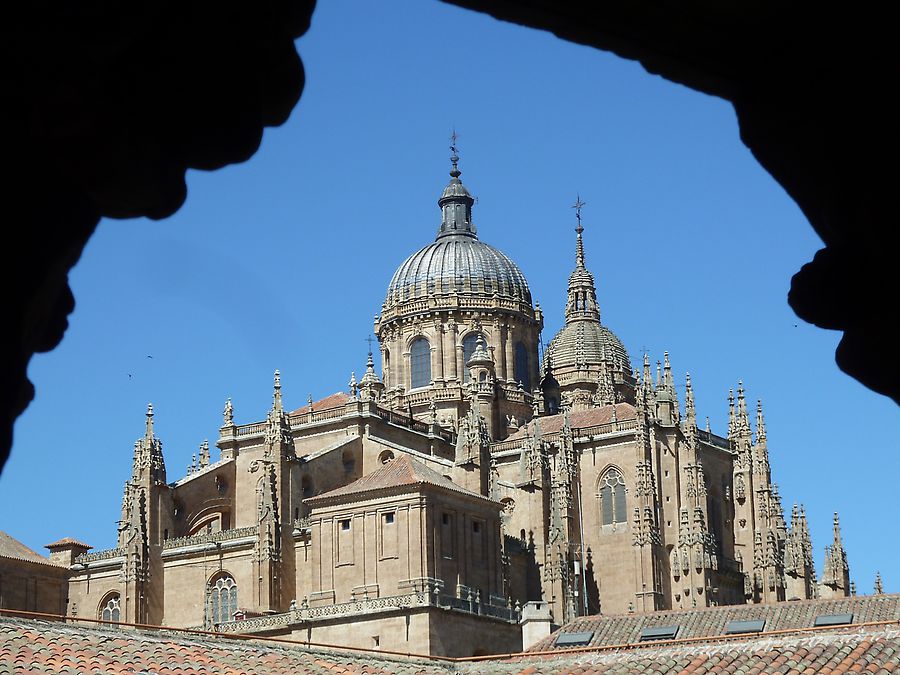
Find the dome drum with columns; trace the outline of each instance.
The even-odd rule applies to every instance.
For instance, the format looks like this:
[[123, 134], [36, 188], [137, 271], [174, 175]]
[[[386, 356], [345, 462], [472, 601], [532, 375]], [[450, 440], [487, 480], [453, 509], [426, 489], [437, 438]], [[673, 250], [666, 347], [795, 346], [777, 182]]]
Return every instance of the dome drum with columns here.
[[[435, 241], [409, 256], [397, 269], [390, 282], [380, 316], [375, 319], [375, 331], [381, 346], [385, 400], [393, 407], [408, 410], [421, 419], [434, 414], [441, 425], [453, 428], [468, 409], [470, 371], [468, 362], [480, 337], [492, 360], [491, 377], [494, 406], [487, 425], [501, 435], [508, 417], [525, 418], [533, 408], [531, 391], [539, 379], [538, 347], [543, 321], [540, 308], [532, 305], [531, 293], [523, 273], [509, 257], [479, 239], [472, 217], [473, 198], [461, 181], [457, 155], [453, 153], [451, 179], [438, 201], [443, 216]], [[480, 384], [479, 398], [484, 397], [485, 382]]]

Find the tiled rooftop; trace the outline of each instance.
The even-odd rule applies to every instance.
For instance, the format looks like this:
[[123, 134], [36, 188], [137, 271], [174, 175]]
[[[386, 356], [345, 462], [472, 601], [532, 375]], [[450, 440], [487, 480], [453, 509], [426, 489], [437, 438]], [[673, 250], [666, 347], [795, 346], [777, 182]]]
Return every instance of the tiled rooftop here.
[[480, 672], [498, 675], [534, 675], [561, 673], [586, 675], [663, 673], [730, 674], [784, 673], [808, 675], [845, 672], [888, 673], [900, 671], [900, 631], [896, 625], [885, 627], [857, 628], [819, 633], [750, 637], [721, 643], [709, 642], [660, 645], [621, 650], [605, 650], [520, 657], [510, 661], [473, 664], [474, 670], [461, 669], [457, 672]]
[[741, 605], [620, 615], [601, 615], [581, 618], [566, 625], [554, 634], [534, 645], [529, 651], [553, 650], [559, 633], [593, 632], [590, 646], [601, 646], [637, 643], [644, 629], [668, 626], [679, 626], [676, 639], [719, 636], [726, 633], [726, 625], [733, 621], [765, 620], [764, 632], [812, 628], [818, 615], [852, 614], [854, 624], [881, 621], [900, 621], [900, 595], [859, 596], [826, 600], [791, 601], [765, 605]]
[[10, 558], [49, 565], [58, 566], [56, 563], [51, 562], [49, 558], [43, 556], [28, 547], [5, 532], [0, 531], [0, 556]]
[[66, 624], [0, 617], [0, 675], [15, 673], [85, 673], [110, 675], [142, 673], [192, 675], [279, 675], [341, 673], [423, 675], [447, 673], [440, 663], [431, 664], [423, 660], [381, 660], [378, 656], [280, 646], [274, 643], [236, 641], [172, 633], [140, 631], [111, 628], [89, 628], [74, 624]]
[[422, 484], [428, 484], [479, 498], [483, 497], [462, 487], [420, 462], [402, 453], [399, 457], [379, 467], [370, 473], [349, 484], [305, 500], [306, 502], [313, 503], [331, 498], [358, 494], [386, 488], [392, 488], [400, 486], [412, 486]]
[[[349, 400], [349, 394], [342, 392], [337, 392], [312, 403], [313, 412], [338, 407], [346, 404]], [[291, 415], [298, 415], [309, 411], [310, 406], [307, 404], [290, 412]]]
[[[570, 424], [572, 428], [579, 429], [608, 423], [612, 421], [612, 404], [601, 407], [570, 412]], [[563, 414], [540, 417], [542, 434], [550, 434], [558, 432], [563, 428]], [[634, 407], [627, 403], [619, 403], [615, 405], [617, 421], [635, 420], [636, 414]], [[534, 424], [533, 420], [508, 437], [506, 441], [515, 440], [534, 435]]]
[[714, 641], [641, 645], [627, 648], [523, 655], [501, 660], [469, 661], [445, 661], [284, 645], [270, 642], [236, 641], [177, 633], [101, 628], [0, 617], [0, 673], [83, 673], [116, 675], [130, 673], [198, 675], [202, 674], [292, 675], [296, 673], [323, 674], [327, 673], [421, 675], [482, 674], [509, 675], [639, 673], [830, 673], [859, 672], [882, 673], [900, 672], [900, 627], [896, 623], [869, 627], [832, 628], [818, 632], [743, 637], [722, 642]]

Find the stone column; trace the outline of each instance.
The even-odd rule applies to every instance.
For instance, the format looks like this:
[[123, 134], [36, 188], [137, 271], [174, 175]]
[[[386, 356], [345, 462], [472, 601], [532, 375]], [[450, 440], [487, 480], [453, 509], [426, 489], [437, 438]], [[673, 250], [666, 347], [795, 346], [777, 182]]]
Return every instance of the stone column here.
[[437, 346], [437, 355], [438, 367], [434, 374], [433, 380], [444, 382], [445, 379], [444, 368], [444, 330], [439, 317], [435, 322], [435, 329], [436, 337], [435, 341]]
[[449, 380], [458, 379], [457, 359], [455, 345], [456, 347], [456, 337], [457, 335], [456, 324], [451, 317], [451, 319], [447, 325], [446, 338], [449, 342], [447, 352], [449, 356], [449, 367], [450, 365]]
[[497, 364], [496, 375], [498, 379], [509, 380], [507, 369], [507, 358], [505, 345], [508, 341], [508, 332], [505, 326], [498, 320], [495, 324], [495, 334], [497, 338], [496, 352], [499, 353], [499, 363]]
[[515, 373], [514, 366], [515, 362], [513, 344], [513, 326], [508, 324], [506, 332], [505, 351], [506, 379], [509, 381], [515, 381]]

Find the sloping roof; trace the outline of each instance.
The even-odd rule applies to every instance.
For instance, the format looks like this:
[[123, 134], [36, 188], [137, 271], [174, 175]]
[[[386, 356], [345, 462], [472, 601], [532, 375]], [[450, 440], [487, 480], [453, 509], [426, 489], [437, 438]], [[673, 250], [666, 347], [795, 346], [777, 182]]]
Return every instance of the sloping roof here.
[[279, 646], [273, 643], [236, 641], [189, 635], [88, 627], [77, 624], [60, 624], [17, 619], [0, 618], [0, 673], [100, 673], [111, 675], [142, 673], [196, 675], [220, 674], [225, 675], [293, 675], [297, 673], [321, 674], [341, 672], [352, 673], [383, 673], [436, 675], [448, 672], [440, 663], [432, 664], [424, 660], [389, 660], [370, 653], [362, 654]]
[[580, 618], [562, 627], [559, 631], [532, 646], [528, 651], [539, 651], [557, 648], [555, 643], [559, 633], [594, 632], [589, 646], [621, 645], [638, 642], [643, 629], [667, 626], [679, 626], [676, 639], [720, 636], [726, 633], [726, 624], [731, 621], [765, 620], [764, 632], [813, 627], [817, 615], [852, 614], [854, 623], [881, 621], [900, 621], [900, 595], [877, 595], [842, 598], [783, 602], [764, 605], [740, 605], [619, 615], [598, 615]]
[[[342, 392], [337, 392], [312, 403], [313, 412], [341, 406], [345, 404], [349, 401], [349, 394]], [[309, 406], [308, 404], [290, 412], [291, 416], [309, 412]]]
[[[746, 637], [724, 641], [659, 645], [648, 644], [629, 648], [518, 657], [511, 661], [465, 664], [468, 668], [459, 668], [457, 672], [481, 672], [498, 675], [556, 673], [577, 673], [581, 675], [683, 673], [794, 673], [799, 674], [861, 672], [886, 673], [900, 669], [900, 629], [895, 625], [759, 637]], [[480, 671], [470, 669], [480, 665], [484, 668]]]
[[454, 483], [449, 479], [406, 454], [401, 454], [399, 457], [381, 466], [353, 482], [335, 489], [304, 500], [310, 502], [337, 497], [341, 497], [401, 486], [413, 486], [421, 484], [428, 484], [467, 495], [485, 499], [482, 495], [470, 491]]
[[70, 537], [65, 537], [50, 544], [45, 545], [45, 548], [51, 549], [67, 547], [69, 546], [82, 548], [89, 550], [94, 547]]
[[87, 672], [114, 675], [141, 672], [150, 673], [274, 675], [352, 673], [411, 675], [535, 675], [566, 672], [593, 675], [612, 673], [743, 673], [896, 672], [900, 667], [900, 628], [896, 624], [762, 637], [749, 636], [718, 642], [636, 645], [631, 648], [542, 654], [526, 654], [500, 660], [448, 662], [386, 655], [255, 641], [238, 641], [188, 634], [85, 627], [81, 624], [61, 624], [0, 617], [0, 672], [58, 673], [63, 672]]
[[52, 562], [48, 558], [43, 556], [29, 548], [5, 532], [0, 531], [0, 556], [4, 557], [49, 565], [60, 566]]
[[[609, 405], [601, 407], [570, 412], [570, 424], [573, 429], [584, 428], [611, 422], [613, 405]], [[540, 417], [541, 429], [543, 434], [547, 434], [559, 432], [563, 428], [564, 414]], [[622, 421], [635, 419], [636, 415], [635, 408], [627, 403], [619, 403], [615, 406], [617, 420]], [[534, 434], [534, 421], [532, 421], [507, 438], [505, 441], [523, 439]]]

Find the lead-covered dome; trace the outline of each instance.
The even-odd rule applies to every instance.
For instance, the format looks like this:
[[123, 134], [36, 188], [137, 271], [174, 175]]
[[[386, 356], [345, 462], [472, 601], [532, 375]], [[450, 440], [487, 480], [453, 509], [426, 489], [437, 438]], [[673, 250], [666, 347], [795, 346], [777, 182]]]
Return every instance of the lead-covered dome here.
[[454, 154], [450, 181], [438, 201], [442, 211], [442, 220], [435, 241], [409, 256], [395, 272], [388, 287], [384, 304], [386, 308], [399, 303], [440, 295], [498, 296], [531, 306], [531, 293], [525, 278], [518, 266], [502, 252], [478, 239], [477, 230], [472, 220], [472, 207], [474, 200], [459, 178], [460, 172], [457, 167], [458, 158]]
[[407, 258], [395, 272], [388, 287], [385, 304], [388, 305], [429, 296], [454, 293], [461, 294], [490, 295], [494, 294], [530, 304], [531, 294], [524, 275], [515, 263], [502, 252], [474, 237], [455, 235], [439, 238]]

